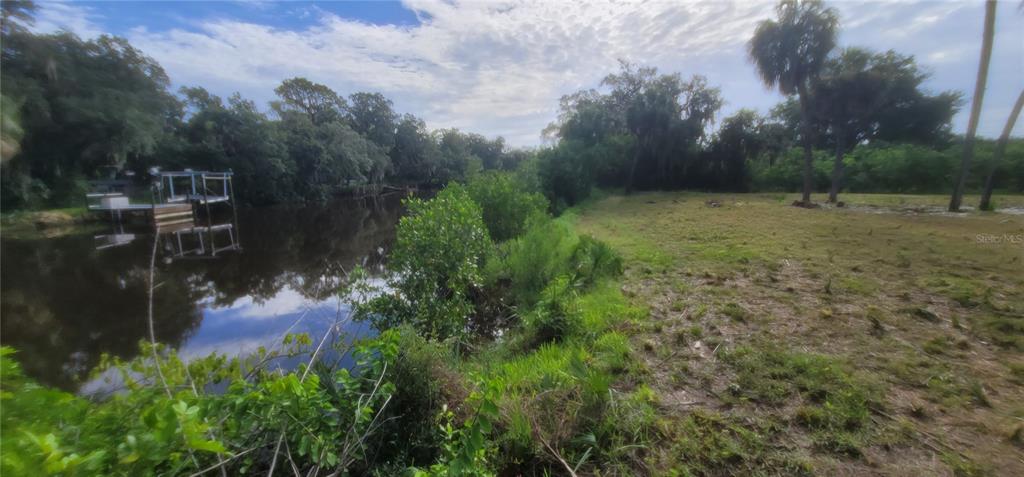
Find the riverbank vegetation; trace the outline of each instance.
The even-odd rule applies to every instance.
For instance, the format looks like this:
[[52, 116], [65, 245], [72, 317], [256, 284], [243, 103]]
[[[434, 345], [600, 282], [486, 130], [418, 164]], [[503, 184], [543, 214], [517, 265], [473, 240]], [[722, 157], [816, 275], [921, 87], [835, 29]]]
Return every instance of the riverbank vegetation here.
[[[465, 186], [452, 184], [431, 200], [408, 199], [408, 214], [399, 223], [388, 289], [376, 290], [354, 270], [342, 295], [375, 297], [364, 303], [354, 302], [356, 319], [370, 320], [382, 334], [342, 350], [346, 341], [329, 332], [322, 337], [287, 335], [280, 348], [237, 359], [216, 355], [185, 362], [157, 342], [143, 342], [140, 357], [128, 363], [107, 359], [96, 371], [123, 390], [104, 397], [79, 397], [39, 386], [24, 376], [8, 348], [3, 354], [3, 471], [16, 474], [35, 468], [62, 475], [219, 472], [264, 472], [276, 467], [326, 474], [336, 471], [385, 475], [406, 471], [440, 475], [489, 474], [503, 468], [534, 472], [598, 462], [626, 466], [616, 447], [633, 445], [635, 430], [612, 418], [612, 413], [628, 413], [631, 420], [651, 416], [647, 394], [624, 393], [627, 400], [619, 403], [613, 384], [633, 366], [627, 337], [616, 330], [624, 323], [643, 318], [643, 310], [627, 302], [615, 282], [623, 268], [621, 257], [604, 243], [574, 232], [572, 213], [553, 220], [541, 195], [518, 187], [480, 187], [508, 182], [509, 177], [483, 176]], [[280, 358], [302, 356], [308, 363], [288, 373], [270, 365]], [[529, 214], [505, 214], [512, 204], [533, 204]], [[491, 231], [512, 235], [498, 244], [491, 240]], [[583, 434], [594, 442], [581, 446], [572, 442]], [[486, 190], [478, 205], [473, 194]]]

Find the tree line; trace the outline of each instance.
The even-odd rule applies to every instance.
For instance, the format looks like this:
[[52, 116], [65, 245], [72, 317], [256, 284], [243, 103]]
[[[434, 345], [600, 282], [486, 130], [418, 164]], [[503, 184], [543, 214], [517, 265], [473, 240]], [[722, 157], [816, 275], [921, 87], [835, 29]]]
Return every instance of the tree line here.
[[[668, 73], [624, 62], [597, 86], [561, 97], [558, 118], [543, 131], [554, 145], [533, 150], [513, 150], [502, 141], [452, 129], [429, 130], [422, 118], [395, 112], [392, 102], [379, 93], [357, 92], [346, 96], [301, 77], [282, 81], [267, 112], [236, 93], [225, 100], [200, 87], [185, 87], [172, 94], [169, 79], [160, 65], [121, 38], [105, 36], [85, 41], [67, 32], [41, 36], [27, 31], [34, 7], [30, 2], [3, 2], [3, 136], [2, 199], [5, 208], [65, 205], [80, 202], [86, 180], [129, 169], [142, 178], [150, 168], [234, 170], [239, 198], [251, 204], [324, 199], [340, 193], [392, 184], [438, 186], [451, 181], [464, 181], [483, 170], [521, 169], [525, 187], [543, 192], [556, 209], [583, 200], [594, 186], [626, 189], [663, 189], [803, 191], [802, 204], [810, 205], [810, 192], [827, 190], [833, 203], [843, 189], [864, 192], [947, 192], [951, 186], [985, 191], [984, 209], [994, 187], [1024, 192], [1024, 143], [1008, 137], [1020, 108], [1014, 110], [999, 141], [976, 140], [978, 97], [972, 103], [972, 121], [965, 138], [952, 134], [951, 121], [964, 102], [960, 91], [931, 92], [923, 86], [929, 75], [911, 55], [837, 44], [839, 21], [836, 11], [817, 0], [779, 2], [775, 18], [761, 21], [747, 45], [749, 58], [766, 87], [778, 90], [787, 98], [764, 115], [746, 108], [721, 119], [724, 96], [704, 76]], [[976, 146], [984, 161], [971, 161]]]
[[122, 171], [133, 171], [141, 179], [154, 167], [165, 169], [233, 170], [240, 200], [254, 205], [296, 200], [321, 200], [343, 192], [392, 184], [441, 185], [466, 178], [483, 169], [513, 169], [526, 153], [509, 149], [501, 138], [492, 139], [455, 129], [429, 130], [422, 118], [396, 112], [391, 101], [380, 93], [358, 92], [345, 96], [305, 78], [288, 78], [277, 87], [268, 113], [237, 93], [224, 100], [201, 87], [183, 87], [174, 95], [170, 90], [170, 80], [161, 66], [121, 37], [104, 36], [86, 41], [68, 32], [39, 35], [29, 31], [35, 6], [30, 2], [3, 2], [2, 56], [3, 136], [2, 199], [5, 209], [80, 204], [89, 179], [104, 178]]
[[[623, 63], [620, 72], [605, 77], [599, 88], [580, 91], [562, 98], [559, 118], [544, 131], [558, 141], [555, 147], [541, 152], [540, 173], [550, 199], [570, 205], [588, 194], [588, 183], [631, 190], [635, 188], [689, 188], [705, 190], [802, 190], [801, 204], [810, 205], [811, 191], [829, 190], [829, 202], [836, 202], [843, 187], [865, 192], [946, 192], [953, 181], [957, 157], [973, 146], [951, 133], [951, 121], [963, 102], [960, 91], [929, 92], [923, 85], [928, 76], [912, 57], [892, 50], [879, 52], [857, 46], [837, 47], [838, 13], [819, 1], [783, 1], [776, 8], [777, 18], [761, 21], [748, 44], [748, 56], [765, 85], [782, 93], [787, 98], [764, 116], [745, 108], [721, 120], [717, 132], [711, 132], [724, 102], [720, 91], [699, 74], [689, 78]], [[1024, 191], [1024, 143], [1008, 139], [1011, 121], [994, 149], [990, 140], [981, 145], [990, 160], [969, 169], [971, 187], [991, 193], [994, 177], [1005, 178], [1002, 186]], [[1009, 161], [1003, 162], [1009, 144]]]

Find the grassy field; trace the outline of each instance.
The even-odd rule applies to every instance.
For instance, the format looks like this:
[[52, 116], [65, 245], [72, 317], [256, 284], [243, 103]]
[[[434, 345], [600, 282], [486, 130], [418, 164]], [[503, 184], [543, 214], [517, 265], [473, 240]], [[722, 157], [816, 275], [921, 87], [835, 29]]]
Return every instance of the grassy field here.
[[[661, 429], [651, 440], [642, 464], [654, 475], [807, 474], [844, 475], [1024, 475], [1024, 216], [1011, 213], [942, 213], [945, 196], [845, 195], [846, 208], [805, 209], [788, 206], [797, 195], [649, 193], [603, 198], [579, 209], [575, 229], [606, 241], [625, 256], [627, 267], [622, 290], [633, 304], [649, 307], [648, 318], [623, 324], [643, 370], [643, 382], [653, 390]], [[1024, 197], [999, 197], [999, 207], [1024, 207]]]

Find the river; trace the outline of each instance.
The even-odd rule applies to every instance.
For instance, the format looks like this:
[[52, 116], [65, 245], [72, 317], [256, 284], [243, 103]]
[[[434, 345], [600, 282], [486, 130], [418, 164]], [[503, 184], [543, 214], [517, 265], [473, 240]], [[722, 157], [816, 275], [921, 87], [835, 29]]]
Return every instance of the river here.
[[[161, 234], [157, 248], [153, 300], [155, 339], [176, 348], [185, 359], [215, 352], [235, 356], [278, 345], [283, 333], [308, 333], [316, 340], [339, 321], [347, 339], [367, 333], [369, 324], [348, 321], [348, 299], [337, 292], [348, 272], [358, 265], [378, 280], [383, 274], [383, 260], [394, 240], [396, 224], [403, 210], [399, 193], [374, 198], [341, 200], [324, 204], [237, 209], [237, 217], [222, 213], [213, 222], [231, 223], [213, 233], [197, 233]], [[0, 239], [2, 259], [0, 291], [0, 331], [4, 345], [14, 347], [27, 374], [45, 384], [87, 394], [104, 386], [89, 375], [104, 353], [127, 359], [137, 356], [139, 340], [148, 340], [148, 277], [154, 237], [149, 228], [138, 226], [124, 230], [104, 226], [102, 231], [89, 230], [53, 238]]]

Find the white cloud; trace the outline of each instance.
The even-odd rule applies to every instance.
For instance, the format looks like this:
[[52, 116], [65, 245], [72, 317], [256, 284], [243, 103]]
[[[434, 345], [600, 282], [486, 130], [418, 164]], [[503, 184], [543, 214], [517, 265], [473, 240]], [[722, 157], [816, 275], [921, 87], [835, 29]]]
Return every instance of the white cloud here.
[[100, 25], [102, 18], [98, 15], [94, 14], [91, 9], [86, 6], [63, 1], [47, 1], [38, 3], [34, 24], [31, 30], [43, 33], [50, 33], [63, 30], [72, 32], [82, 38], [88, 39], [97, 37], [105, 32]]
[[212, 308], [213, 312], [224, 319], [234, 320], [243, 319], [276, 319], [282, 316], [300, 313], [305, 310], [311, 310], [319, 307], [320, 303], [312, 302], [290, 287], [285, 287], [276, 294], [268, 299], [257, 302], [251, 297], [247, 296], [239, 299], [227, 306]]
[[[357, 91], [379, 91], [393, 99], [399, 112], [410, 112], [425, 118], [431, 128], [455, 127], [492, 136], [503, 135], [513, 145], [539, 144], [541, 129], [555, 117], [559, 96], [583, 88], [596, 86], [604, 75], [615, 70], [619, 58], [689, 75], [706, 74], [711, 85], [720, 85], [728, 102], [724, 114], [745, 106], [765, 111], [780, 99], [777, 93], [763, 89], [745, 55], [744, 45], [759, 20], [772, 16], [773, 2], [605, 2], [406, 0], [405, 4], [422, 22], [417, 26], [374, 25], [342, 18], [316, 8], [303, 10], [318, 19], [313, 26], [294, 31], [219, 17], [215, 20], [194, 19], [190, 28], [155, 31], [139, 26], [127, 34], [132, 43], [159, 61], [177, 85], [201, 85], [222, 96], [236, 91], [263, 104], [273, 98], [273, 88], [285, 78], [302, 75], [345, 94]], [[852, 44], [913, 54], [936, 74], [928, 86], [935, 90], [957, 89], [971, 92], [982, 9], [980, 4], [961, 2], [892, 3], [834, 2], [843, 17], [842, 45]], [[1024, 45], [1009, 38], [997, 41], [996, 62], [1006, 63], [994, 71], [991, 97], [997, 106], [1013, 95], [1019, 83]], [[74, 9], [80, 14], [69, 27], [85, 33], [97, 31], [85, 8], [62, 3], [46, 5], [47, 25], [53, 25], [56, 11]], [[1023, 25], [1013, 11], [1001, 11], [999, 29], [1011, 35]], [[1001, 126], [987, 109], [981, 132], [993, 136]], [[957, 117], [956, 129], [963, 130], [964, 113]]]
[[160, 61], [178, 84], [208, 85], [222, 95], [234, 89], [262, 101], [269, 100], [274, 86], [289, 76], [305, 76], [345, 93], [361, 90], [380, 91], [395, 100], [397, 109], [423, 116], [431, 127], [457, 127], [490, 135], [504, 135], [513, 145], [537, 144], [541, 130], [554, 116], [559, 97], [579, 88], [596, 85], [602, 76], [615, 69], [619, 58], [648, 64], [679, 65], [682, 58], [733, 50], [744, 41], [768, 4], [650, 2], [646, 3], [470, 2], [414, 1], [406, 2], [424, 23], [411, 27], [372, 25], [321, 12], [316, 25], [301, 31], [285, 31], [258, 24], [222, 20], [197, 23], [193, 32], [180, 29], [156, 32], [138, 28], [129, 34], [130, 41]]

